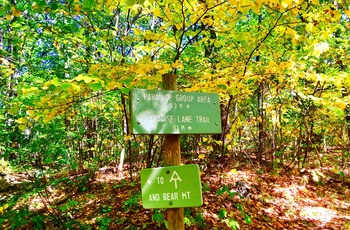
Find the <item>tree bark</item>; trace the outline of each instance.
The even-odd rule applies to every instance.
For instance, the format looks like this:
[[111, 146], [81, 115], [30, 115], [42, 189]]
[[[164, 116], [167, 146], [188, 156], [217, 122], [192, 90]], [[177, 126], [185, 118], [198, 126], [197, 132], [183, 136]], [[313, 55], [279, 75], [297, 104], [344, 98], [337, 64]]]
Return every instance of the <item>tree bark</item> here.
[[258, 146], [257, 161], [258, 159], [259, 163], [262, 163], [262, 158], [264, 150], [264, 119], [263, 96], [264, 98], [263, 91], [263, 83], [261, 82], [258, 89]]
[[[180, 165], [181, 163], [180, 139], [180, 135], [176, 134], [169, 135], [165, 135], [165, 142], [164, 146], [165, 152], [165, 162], [167, 166]], [[168, 230], [184, 230], [184, 208], [171, 208], [167, 210]], [[165, 74], [162, 76], [163, 90], [177, 90], [176, 81], [176, 74]]]

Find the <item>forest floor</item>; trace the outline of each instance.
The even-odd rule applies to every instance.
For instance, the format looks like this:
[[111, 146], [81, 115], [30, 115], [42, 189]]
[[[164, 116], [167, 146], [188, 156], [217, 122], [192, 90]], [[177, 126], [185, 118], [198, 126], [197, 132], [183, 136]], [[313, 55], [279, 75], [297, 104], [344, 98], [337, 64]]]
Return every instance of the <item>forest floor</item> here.
[[[282, 172], [267, 173], [261, 168], [257, 170], [250, 165], [242, 167], [226, 167], [221, 172], [219, 167], [201, 171], [201, 176], [203, 195], [203, 206], [194, 208], [185, 208], [185, 229], [350, 229], [350, 190], [349, 181], [343, 181], [333, 175], [331, 170], [323, 169], [309, 169], [301, 172], [294, 170], [287, 174]], [[33, 189], [27, 184], [20, 189], [28, 191], [20, 195], [14, 187], [4, 190], [0, 194], [0, 225], [4, 229], [132, 229], [166, 229], [166, 211], [162, 209], [151, 210], [142, 208], [140, 180], [136, 175], [133, 182], [127, 172], [117, 173], [111, 168], [105, 168], [92, 177], [74, 176], [61, 176], [57, 174], [55, 180], [47, 187], [39, 189]], [[74, 181], [74, 186], [69, 186], [70, 181]], [[236, 193], [244, 191], [241, 196]]]

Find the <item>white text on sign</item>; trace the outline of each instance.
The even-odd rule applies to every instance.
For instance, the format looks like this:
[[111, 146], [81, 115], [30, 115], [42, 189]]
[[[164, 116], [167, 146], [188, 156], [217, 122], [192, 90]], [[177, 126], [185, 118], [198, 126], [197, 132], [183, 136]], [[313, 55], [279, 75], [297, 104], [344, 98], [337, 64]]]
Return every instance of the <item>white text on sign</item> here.
[[187, 200], [191, 199], [190, 193], [191, 192], [188, 191], [179, 193], [178, 192], [166, 193], [158, 194], [160, 193], [150, 194], [149, 195], [149, 201], [167, 201], [178, 200], [182, 199], [183, 200]]
[[[210, 97], [205, 95], [198, 96], [196, 97], [192, 95], [186, 95], [176, 94], [175, 97], [175, 101], [178, 102], [195, 102], [195, 101], [199, 103], [211, 103]], [[172, 101], [172, 94], [153, 93], [144, 93], [143, 96], [143, 100], [152, 101]], [[197, 100], [194, 99], [196, 98]]]

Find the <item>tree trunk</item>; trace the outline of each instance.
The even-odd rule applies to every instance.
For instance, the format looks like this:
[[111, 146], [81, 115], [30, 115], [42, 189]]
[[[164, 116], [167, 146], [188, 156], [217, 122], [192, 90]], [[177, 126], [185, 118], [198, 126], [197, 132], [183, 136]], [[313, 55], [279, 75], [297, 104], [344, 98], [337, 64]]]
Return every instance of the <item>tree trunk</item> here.
[[[180, 165], [181, 163], [180, 139], [180, 135], [176, 134], [169, 135], [165, 135], [165, 141], [164, 145], [165, 151], [165, 162], [167, 166]], [[168, 230], [184, 230], [184, 208], [171, 208], [167, 210]], [[176, 74], [164, 74], [162, 77], [163, 89], [168, 90], [177, 90], [176, 81]]]
[[263, 90], [263, 83], [261, 82], [258, 88], [258, 146], [257, 159], [259, 163], [262, 163], [262, 159], [264, 148], [264, 124], [263, 97], [264, 97]]

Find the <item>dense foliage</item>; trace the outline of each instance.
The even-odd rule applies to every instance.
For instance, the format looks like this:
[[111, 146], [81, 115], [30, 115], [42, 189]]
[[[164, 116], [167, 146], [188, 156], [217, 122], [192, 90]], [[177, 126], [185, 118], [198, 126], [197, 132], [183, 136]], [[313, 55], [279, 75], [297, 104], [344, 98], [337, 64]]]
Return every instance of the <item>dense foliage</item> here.
[[[146, 156], [134, 152], [156, 154], [150, 149], [158, 149], [162, 137], [132, 137], [128, 132], [128, 91], [134, 87], [160, 89], [161, 74], [170, 72], [178, 74], [179, 89], [189, 91], [211, 91], [219, 93], [228, 124], [225, 135], [217, 139], [219, 145], [223, 145], [228, 152], [239, 155], [244, 151], [252, 151], [262, 161], [272, 164], [292, 161], [307, 162], [308, 155], [315, 150], [318, 154], [329, 146], [347, 146], [349, 138], [344, 129], [348, 130], [349, 48], [349, 4], [345, 1], [255, 1], [150, 1], [52, 1], [1, 1], [1, 35], [0, 40], [1, 62], [1, 151], [5, 158], [23, 164], [36, 158], [43, 165], [53, 163], [69, 164], [73, 169], [82, 168], [85, 161], [96, 159], [99, 163], [117, 161], [121, 149], [126, 148], [129, 155]], [[183, 137], [183, 145], [188, 145], [188, 139], [193, 137]], [[133, 156], [134, 162], [142, 159]]]

